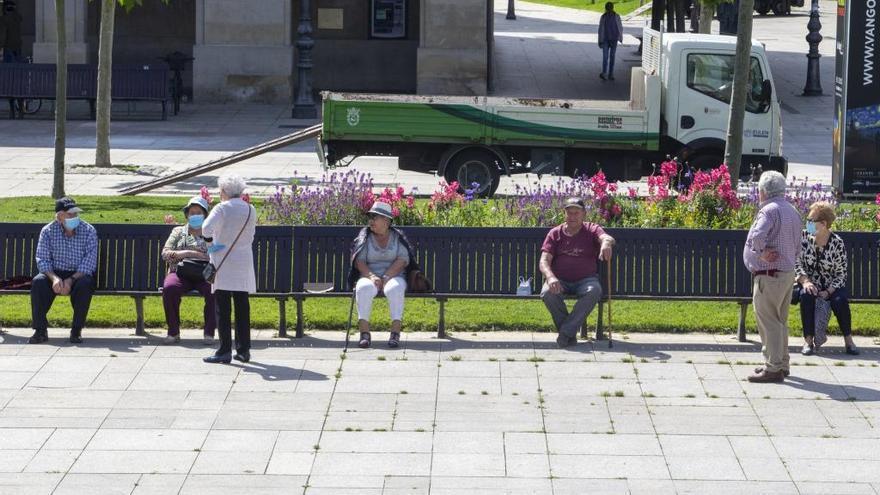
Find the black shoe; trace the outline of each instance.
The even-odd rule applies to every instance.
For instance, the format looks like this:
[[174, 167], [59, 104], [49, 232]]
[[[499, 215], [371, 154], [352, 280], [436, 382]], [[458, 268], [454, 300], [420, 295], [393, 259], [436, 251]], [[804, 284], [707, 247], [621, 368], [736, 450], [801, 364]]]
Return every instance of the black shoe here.
[[854, 345], [850, 346], [845, 346], [845, 353], [849, 355], [859, 355], [860, 353], [859, 349]]
[[29, 338], [28, 343], [31, 344], [37, 344], [49, 341], [47, 331], [35, 330], [34, 335]]
[[249, 362], [251, 357], [249, 351], [246, 351], [242, 352], [236, 352], [233, 358], [238, 361], [245, 363]]
[[[756, 374], [760, 374], [764, 371], [764, 367], [758, 367], [754, 369], [754, 373]], [[782, 370], [784, 377], [789, 377], [790, 375], [790, 370], [786, 369], [785, 369], [783, 370]]]
[[575, 337], [570, 337], [564, 334], [560, 333], [556, 339], [557, 344], [559, 348], [565, 348], [575, 344], [577, 342]]
[[603, 80], [607, 79], [606, 78], [605, 74], [604, 73], [600, 73], [599, 77]]
[[362, 348], [369, 348], [371, 344], [371, 336], [370, 332], [361, 332], [360, 334], [359, 347]]
[[805, 356], [810, 356], [815, 354], [815, 349], [814, 345], [810, 344], [804, 344], [804, 345], [801, 351], [801, 354]]
[[392, 332], [391, 331], [390, 336], [388, 343], [388, 347], [391, 348], [397, 348], [399, 347], [400, 337], [400, 332]]
[[228, 352], [223, 354], [216, 354], [203, 358], [203, 362], [208, 363], [218, 363], [229, 364], [232, 358], [231, 353], [232, 352]]
[[71, 330], [69, 340], [70, 343], [75, 344], [81, 344], [83, 341], [81, 337], [81, 330]]
[[608, 78], [608, 79], [614, 81], [612, 80], [616, 80], [615, 79], [613, 75], [609, 75]]

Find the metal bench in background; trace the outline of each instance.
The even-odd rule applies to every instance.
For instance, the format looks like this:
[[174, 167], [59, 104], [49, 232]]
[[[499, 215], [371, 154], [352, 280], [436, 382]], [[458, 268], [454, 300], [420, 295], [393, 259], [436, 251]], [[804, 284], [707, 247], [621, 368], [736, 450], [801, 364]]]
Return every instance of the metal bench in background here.
[[[55, 88], [56, 68], [54, 64], [0, 64], [0, 99], [8, 99], [10, 108], [10, 119], [23, 118], [24, 112], [22, 102], [26, 100], [55, 100], [56, 96]], [[167, 120], [167, 104], [170, 98], [169, 87], [169, 70], [167, 65], [163, 63], [153, 64], [117, 64], [113, 66], [111, 99], [115, 101], [153, 101], [161, 103], [163, 120]], [[89, 64], [69, 64], [68, 69], [68, 77], [67, 100], [86, 100], [90, 107], [90, 118], [95, 120], [95, 103], [97, 96], [97, 66]]]

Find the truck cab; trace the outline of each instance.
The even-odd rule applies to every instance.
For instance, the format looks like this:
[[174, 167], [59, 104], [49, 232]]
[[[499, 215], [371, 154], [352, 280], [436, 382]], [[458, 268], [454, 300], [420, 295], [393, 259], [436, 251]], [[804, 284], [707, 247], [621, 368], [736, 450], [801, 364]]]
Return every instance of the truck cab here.
[[[661, 64], [663, 129], [661, 133], [667, 141], [663, 147], [670, 151], [680, 148], [675, 154], [696, 168], [707, 168], [716, 166], [722, 162], [726, 141], [735, 54], [736, 37], [676, 33], [663, 35]], [[760, 165], [765, 169], [775, 169], [785, 173], [786, 164], [781, 155], [781, 125], [780, 110], [768, 61], [763, 46], [753, 41], [750, 64], [749, 81], [743, 127], [743, 147], [742, 172], [747, 174], [750, 165]]]

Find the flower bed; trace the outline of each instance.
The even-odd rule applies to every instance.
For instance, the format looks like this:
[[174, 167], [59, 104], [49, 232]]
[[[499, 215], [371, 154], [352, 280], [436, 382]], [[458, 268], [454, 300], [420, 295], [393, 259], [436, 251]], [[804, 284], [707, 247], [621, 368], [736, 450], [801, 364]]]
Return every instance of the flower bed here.
[[[264, 203], [264, 217], [267, 222], [284, 225], [364, 225], [367, 220], [366, 213], [376, 200], [392, 204], [396, 223], [402, 225], [481, 227], [549, 227], [563, 222], [561, 206], [566, 198], [577, 195], [586, 201], [588, 220], [612, 227], [741, 229], [749, 227], [758, 208], [757, 183], [741, 184], [738, 191], [733, 189], [727, 167], [723, 165], [708, 171], [685, 170], [675, 161], [662, 163], [658, 172], [648, 178], [648, 194], [641, 197], [633, 187], [623, 192], [618, 185], [607, 181], [601, 171], [592, 177], [558, 178], [548, 184], [536, 183], [527, 187], [516, 186], [515, 195], [487, 200], [473, 197], [478, 184], [473, 184], [461, 194], [457, 183], [441, 183], [428, 200], [416, 200], [413, 192], [406, 194], [403, 188], [387, 189], [378, 194], [373, 192], [373, 181], [369, 174], [354, 172], [333, 172], [324, 176], [319, 187], [305, 187], [296, 182], [288, 186], [280, 186]], [[874, 203], [839, 203], [833, 194], [822, 190], [821, 185], [809, 186], [805, 177], [799, 180], [792, 177], [786, 197], [805, 217], [811, 204], [817, 201], [827, 201], [837, 206], [838, 218], [833, 228], [843, 231], [880, 231], [880, 193]]]

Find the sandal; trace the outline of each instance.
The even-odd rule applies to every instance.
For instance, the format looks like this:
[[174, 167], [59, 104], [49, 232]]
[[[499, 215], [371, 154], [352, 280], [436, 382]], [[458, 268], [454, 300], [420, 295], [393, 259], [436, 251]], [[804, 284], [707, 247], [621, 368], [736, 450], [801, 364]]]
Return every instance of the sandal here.
[[370, 332], [361, 332], [360, 335], [359, 347], [362, 348], [369, 348], [371, 343], [371, 336]]
[[396, 348], [399, 346], [400, 340], [400, 332], [392, 332], [391, 331], [390, 336], [388, 343], [389, 348]]

